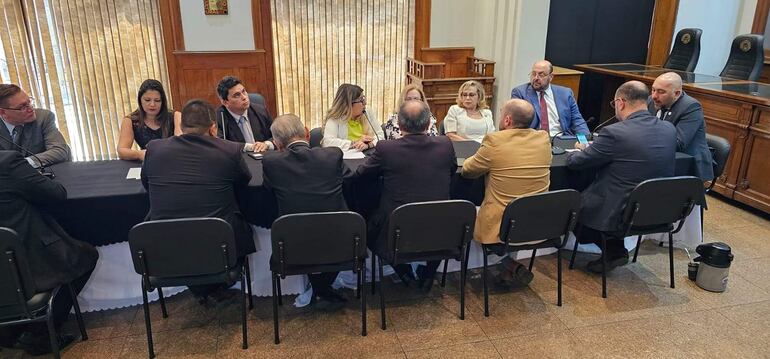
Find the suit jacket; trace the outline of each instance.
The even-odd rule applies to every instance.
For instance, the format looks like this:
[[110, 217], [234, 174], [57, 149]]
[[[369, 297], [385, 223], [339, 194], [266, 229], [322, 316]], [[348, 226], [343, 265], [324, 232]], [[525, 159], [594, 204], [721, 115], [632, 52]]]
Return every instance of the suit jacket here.
[[[563, 133], [570, 135], [574, 135], [578, 133], [589, 134], [589, 130], [577, 106], [572, 90], [566, 87], [550, 84], [552, 90], [558, 114], [559, 114], [559, 120]], [[526, 83], [514, 88], [511, 94], [511, 98], [523, 99], [531, 103], [535, 110], [535, 117], [530, 126], [531, 128], [540, 129], [540, 115], [539, 96], [529, 83]]]
[[550, 167], [552, 159], [550, 140], [547, 132], [531, 129], [510, 129], [486, 135], [477, 153], [463, 161], [462, 177], [474, 178], [487, 174], [486, 188], [483, 202], [477, 216], [473, 238], [484, 244], [500, 243], [499, 234], [500, 225], [505, 208], [513, 199], [546, 191], [550, 184]]
[[383, 175], [384, 183], [379, 206], [369, 221], [368, 242], [376, 241], [380, 246], [385, 244], [384, 236], [387, 229], [387, 220], [395, 208], [408, 203], [450, 199], [450, 181], [456, 170], [456, 157], [451, 140], [444, 136], [428, 136], [424, 134], [409, 134], [399, 139], [378, 142], [375, 151], [356, 171], [356, 177], [373, 179]]
[[347, 207], [343, 194], [343, 183], [345, 179], [350, 177], [352, 172], [343, 161], [342, 151], [335, 147], [322, 148], [318, 147], [312, 149], [307, 142], [297, 142], [290, 145], [285, 150], [267, 155], [263, 160], [263, 167], [264, 185], [275, 193], [278, 205], [279, 215], [298, 213], [317, 212], [346, 211]]
[[98, 253], [94, 247], [89, 244], [71, 238], [45, 210], [47, 205], [65, 200], [67, 196], [65, 188], [60, 184], [41, 175], [16, 151], [0, 151], [0, 206], [2, 214], [0, 218], [0, 227], [6, 227], [15, 230], [26, 249], [33, 278], [38, 291], [49, 290], [63, 284], [68, 283], [93, 269], [98, 259]]
[[[677, 151], [686, 153], [694, 157], [695, 161], [696, 176], [700, 178], [704, 181], [708, 181], [712, 180], [714, 176], [713, 169], [713, 159], [706, 140], [706, 135], [704, 115], [701, 105], [697, 100], [682, 92], [681, 96], [664, 114], [663, 120], [670, 122], [676, 127], [677, 134], [676, 139]], [[651, 99], [648, 99], [648, 108], [650, 113], [657, 116], [658, 111], [655, 107]]]
[[[43, 109], [35, 109], [36, 119], [32, 122], [28, 123], [24, 125], [21, 133], [20, 146], [35, 154], [40, 161], [42, 166], [46, 166], [70, 160], [70, 149], [61, 133], [56, 126], [55, 115], [50, 111]], [[5, 125], [0, 122], [0, 134], [4, 139], [11, 140], [11, 135]], [[16, 150], [11, 144], [4, 140], [0, 140], [0, 150]], [[36, 163], [38, 161], [33, 157]]]
[[184, 135], [150, 141], [147, 146], [147, 150], [141, 173], [142, 183], [149, 193], [150, 205], [149, 220], [201, 217], [216, 217], [226, 220], [233, 228], [239, 257], [256, 251], [251, 229], [241, 214], [236, 198], [236, 191], [244, 190], [251, 179], [251, 175], [242, 157], [242, 145], [205, 135], [184, 134]]
[[[270, 129], [273, 119], [265, 106], [260, 104], [251, 103], [248, 109], [248, 118], [252, 131], [253, 136], [256, 142], [272, 141], [272, 134]], [[245, 139], [237, 121], [224, 106], [220, 106], [217, 112], [217, 137], [240, 143], [245, 143]], [[223, 132], [223, 118], [226, 126]]]
[[623, 121], [603, 128], [590, 146], [582, 151], [569, 153], [567, 159], [568, 167], [572, 169], [598, 168], [597, 177], [586, 190], [581, 193], [581, 208], [579, 219], [581, 224], [596, 230], [612, 232], [618, 230], [625, 201], [632, 190], [641, 182], [648, 179], [674, 176], [676, 144], [676, 130], [671, 123], [660, 120], [646, 111], [637, 111]]

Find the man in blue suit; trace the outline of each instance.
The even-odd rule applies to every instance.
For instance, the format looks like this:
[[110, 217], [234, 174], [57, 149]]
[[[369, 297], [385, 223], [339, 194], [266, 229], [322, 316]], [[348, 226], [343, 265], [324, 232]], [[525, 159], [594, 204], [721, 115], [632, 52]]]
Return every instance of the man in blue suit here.
[[584, 119], [580, 113], [572, 92], [569, 88], [551, 84], [553, 77], [553, 66], [549, 61], [543, 60], [537, 62], [533, 65], [529, 83], [520, 85], [512, 90], [511, 97], [525, 100], [531, 103], [535, 109], [535, 117], [530, 126], [532, 128], [548, 131], [550, 136], [554, 136], [560, 133], [574, 135], [578, 133], [589, 134], [589, 130]]

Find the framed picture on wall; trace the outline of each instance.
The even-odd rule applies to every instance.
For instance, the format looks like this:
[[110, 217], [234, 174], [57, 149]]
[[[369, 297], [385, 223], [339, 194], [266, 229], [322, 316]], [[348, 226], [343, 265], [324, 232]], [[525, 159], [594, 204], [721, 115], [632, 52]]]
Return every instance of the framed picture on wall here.
[[228, 0], [204, 0], [205, 15], [228, 15]]

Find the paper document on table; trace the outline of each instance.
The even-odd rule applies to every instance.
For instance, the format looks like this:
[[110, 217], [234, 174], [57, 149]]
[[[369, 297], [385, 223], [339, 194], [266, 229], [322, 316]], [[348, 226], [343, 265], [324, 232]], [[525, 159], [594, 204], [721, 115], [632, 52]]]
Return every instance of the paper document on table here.
[[129, 169], [127, 174], [126, 179], [141, 179], [141, 167], [134, 167], [136, 168], [131, 168]]
[[364, 153], [358, 150], [346, 150], [348, 151], [343, 151], [343, 159], [361, 159], [365, 158], [365, 157]]

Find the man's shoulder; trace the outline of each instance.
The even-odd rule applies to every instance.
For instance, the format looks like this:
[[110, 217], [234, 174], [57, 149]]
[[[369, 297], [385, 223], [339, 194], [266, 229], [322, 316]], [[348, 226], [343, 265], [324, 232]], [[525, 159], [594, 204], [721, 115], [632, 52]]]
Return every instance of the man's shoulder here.
[[522, 95], [523, 96], [525, 96], [531, 85], [528, 83], [523, 83], [513, 88], [511, 93], [512, 93], [513, 96], [516, 93], [518, 93]]
[[683, 92], [680, 98], [677, 102], [676, 106], [679, 107], [680, 105], [682, 109], [686, 109], [692, 107], [692, 106], [701, 107], [701, 105], [699, 101]]

